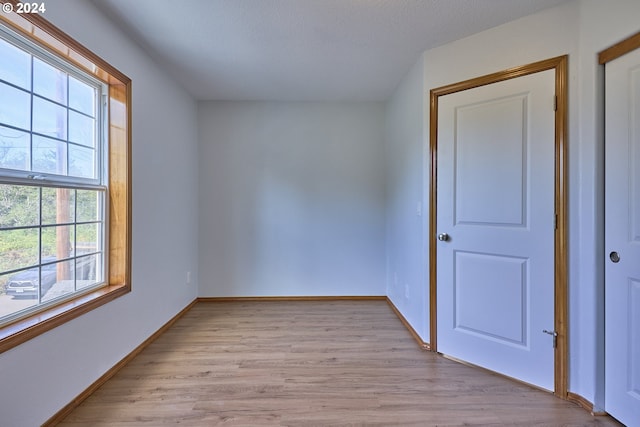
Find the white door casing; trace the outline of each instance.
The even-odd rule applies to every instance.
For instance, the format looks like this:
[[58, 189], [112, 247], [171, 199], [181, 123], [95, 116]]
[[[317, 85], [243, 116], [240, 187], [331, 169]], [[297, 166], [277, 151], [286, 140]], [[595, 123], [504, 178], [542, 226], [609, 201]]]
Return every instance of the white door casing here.
[[554, 337], [542, 331], [554, 332], [555, 146], [555, 71], [547, 70], [442, 96], [438, 99], [437, 199], [436, 232], [448, 234], [437, 245], [437, 348], [441, 353], [521, 380], [549, 390], [554, 390]]
[[[605, 259], [605, 410], [628, 426], [640, 426], [640, 48], [606, 63], [605, 70], [606, 79], [605, 112], [605, 201]], [[615, 252], [620, 259], [615, 263], [616, 258]]]

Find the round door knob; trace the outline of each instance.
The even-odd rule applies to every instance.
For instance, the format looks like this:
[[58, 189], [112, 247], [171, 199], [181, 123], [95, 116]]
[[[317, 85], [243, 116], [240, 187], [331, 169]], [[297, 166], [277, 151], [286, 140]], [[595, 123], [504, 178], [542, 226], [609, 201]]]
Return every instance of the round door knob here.
[[449, 235], [446, 233], [442, 233], [438, 235], [438, 239], [439, 241], [443, 241], [445, 242], [449, 240]]
[[610, 259], [613, 263], [617, 263], [620, 261], [620, 257], [618, 253], [614, 251], [610, 253]]

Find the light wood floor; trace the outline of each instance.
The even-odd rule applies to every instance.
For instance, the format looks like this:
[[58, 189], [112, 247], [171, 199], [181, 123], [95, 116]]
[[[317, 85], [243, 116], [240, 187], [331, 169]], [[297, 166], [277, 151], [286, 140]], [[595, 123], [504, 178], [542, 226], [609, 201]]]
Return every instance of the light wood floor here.
[[180, 320], [66, 418], [59, 426], [156, 426], [174, 424], [189, 426], [357, 425], [448, 426], [472, 425], [547, 426], [620, 426], [610, 417], [594, 417], [576, 405], [514, 381], [452, 361], [420, 349], [385, 301], [249, 302], [198, 303]]

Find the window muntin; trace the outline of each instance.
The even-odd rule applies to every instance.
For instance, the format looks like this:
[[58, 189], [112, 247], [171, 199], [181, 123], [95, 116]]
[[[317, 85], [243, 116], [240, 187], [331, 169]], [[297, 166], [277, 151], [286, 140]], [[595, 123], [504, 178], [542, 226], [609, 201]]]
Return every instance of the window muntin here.
[[0, 32], [0, 325], [25, 316], [56, 303], [105, 284], [107, 259], [106, 192], [106, 160], [102, 153], [107, 150], [103, 128], [106, 119], [106, 104], [101, 101], [108, 88], [105, 84], [9, 30]]

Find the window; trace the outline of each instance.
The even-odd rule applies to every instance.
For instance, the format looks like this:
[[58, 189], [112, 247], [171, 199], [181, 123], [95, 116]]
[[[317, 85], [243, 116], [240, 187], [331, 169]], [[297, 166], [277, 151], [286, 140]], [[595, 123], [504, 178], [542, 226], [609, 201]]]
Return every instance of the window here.
[[0, 324], [22, 317], [44, 306], [104, 284], [105, 270], [105, 197], [103, 148], [107, 148], [101, 127], [106, 115], [105, 84], [52, 55], [14, 33], [2, 29], [0, 33]]
[[5, 350], [130, 291], [130, 80], [37, 15], [0, 14], [0, 353]]

